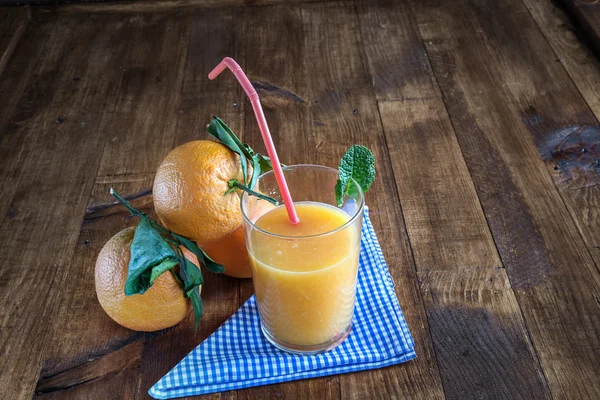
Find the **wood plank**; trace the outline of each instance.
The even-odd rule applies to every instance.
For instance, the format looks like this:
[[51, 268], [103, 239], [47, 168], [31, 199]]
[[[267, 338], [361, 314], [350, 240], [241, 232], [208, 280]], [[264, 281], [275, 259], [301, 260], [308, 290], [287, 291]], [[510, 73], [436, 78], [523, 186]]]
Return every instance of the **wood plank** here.
[[[77, 13], [81, 12], [92, 13], [117, 13], [126, 12], [145, 13], [170, 11], [178, 9], [195, 8], [214, 8], [239, 7], [280, 4], [332, 1], [341, 1], [339, 0], [144, 0], [143, 2], [137, 1], [125, 1], [97, 3], [91, 2], [85, 3], [63, 4], [52, 6], [44, 6], [46, 11], [57, 11], [61, 13]], [[28, 3], [47, 4], [52, 0], [34, 0], [28, 1], [26, 0], [21, 3]]]
[[[205, 131], [214, 114], [221, 117], [239, 136], [243, 136], [244, 120], [245, 94], [232, 74], [224, 74], [213, 81], [208, 80], [208, 73], [225, 57], [234, 57], [242, 64], [245, 59], [245, 50], [241, 43], [247, 22], [247, 16], [242, 9], [203, 9], [193, 11], [187, 59], [176, 120], [174, 147], [192, 140], [207, 139], [213, 138]], [[231, 25], [236, 25], [238, 29], [230, 29]]]
[[[8, 213], [2, 214], [3, 222], [0, 234], [2, 250], [7, 263], [0, 271], [1, 336], [2, 372], [0, 380], [6, 397], [11, 399], [32, 398], [43, 355], [48, 348], [48, 331], [60, 299], [59, 292], [69, 289], [67, 266], [72, 256], [77, 238], [77, 232], [93, 183], [92, 179], [100, 161], [99, 151], [106, 126], [103, 122], [108, 120], [114, 104], [115, 87], [109, 79], [103, 79], [109, 65], [104, 56], [105, 52], [116, 46], [114, 38], [99, 34], [104, 26], [117, 27], [106, 21], [97, 22], [94, 17], [82, 15], [73, 19], [60, 18], [52, 30], [41, 15], [33, 29], [40, 29], [40, 35], [49, 35], [43, 58], [35, 66], [18, 101], [17, 110], [29, 109], [28, 117], [13, 126], [10, 135], [23, 137], [17, 156], [7, 155], [12, 165], [14, 193], [8, 198]], [[91, 84], [84, 86], [73, 84], [73, 77], [79, 74], [91, 78]], [[7, 68], [11, 71], [14, 62], [21, 63], [21, 49], [17, 49]], [[88, 107], [101, 102], [105, 107], [90, 112]]]
[[382, 102], [379, 107], [393, 166], [408, 234], [418, 270], [470, 268], [490, 269], [500, 267], [501, 263], [466, 166], [459, 146], [441, 100], [416, 100], [407, 102]]
[[419, 271], [421, 286], [428, 308], [428, 319], [431, 325], [437, 355], [444, 379], [444, 389], [448, 398], [464, 398], [465, 394], [474, 398], [538, 399], [551, 398], [537, 361], [531, 358], [533, 351], [513, 292], [503, 269], [485, 269], [475, 268], [460, 270]]
[[575, 33], [578, 27], [573, 27], [571, 21], [562, 9], [551, 2], [546, 0], [523, 0], [524, 3], [557, 56], [556, 60], [562, 64], [588, 105], [594, 113], [597, 119], [600, 118], [600, 61], [586, 45], [581, 42]]
[[366, 0], [355, 0], [360, 26], [362, 41], [366, 55], [366, 61], [375, 91], [378, 100], [407, 100], [429, 98], [442, 98], [439, 89], [432, 84], [434, 79], [427, 55], [422, 44], [417, 25], [405, 1], [383, 0], [372, 1]]
[[558, 126], [568, 127], [572, 124], [593, 125], [595, 120], [590, 112], [581, 114], [581, 98], [552, 53], [550, 48], [522, 3], [517, 1], [447, 4], [438, 1], [412, 2], [421, 32], [460, 144], [505, 268], [516, 295], [553, 397], [593, 398], [600, 396], [600, 386], [594, 378], [600, 364], [599, 342], [600, 320], [594, 295], [600, 291], [598, 271], [548, 172], [548, 168], [540, 158], [534, 142]]
[[[134, 398], [137, 389], [136, 385], [128, 386], [123, 383], [137, 381], [135, 372], [141, 356], [141, 336], [118, 326], [107, 317], [99, 306], [95, 294], [93, 275], [96, 256], [108, 238], [127, 225], [122, 222], [130, 220], [123, 211], [117, 224], [109, 225], [105, 219], [92, 219], [92, 226], [85, 223], [74, 248], [73, 257], [66, 266], [65, 282], [66, 290], [60, 291], [55, 323], [51, 324], [48, 349], [44, 354], [44, 364], [36, 390], [39, 398], [76, 398], [86, 395], [100, 397], [107, 391], [107, 386], [102, 387], [103, 378], [116, 375], [122, 386], [121, 398]], [[63, 17], [66, 25], [78, 19], [97, 28], [96, 37], [104, 37], [108, 44], [97, 48], [97, 54], [89, 55], [89, 61], [100, 66], [98, 77], [79, 70], [74, 79], [76, 85], [84, 90], [94, 91], [96, 82], [100, 80], [111, 89], [111, 102], [105, 102], [105, 98], [99, 92], [99, 98], [83, 106], [90, 113], [104, 113], [104, 117], [100, 122], [103, 140], [96, 145], [95, 152], [101, 156], [107, 132], [112, 132], [111, 122], [123, 76], [122, 64], [134, 42], [133, 37], [134, 29], [140, 27], [123, 18], [82, 16], [78, 18]], [[90, 121], [81, 121], [81, 129], [90, 126]], [[91, 386], [82, 384], [97, 381], [101, 382]], [[90, 175], [95, 176], [97, 168]], [[100, 229], [93, 222], [100, 223]], [[105, 72], [112, 71], [112, 75]]]
[[581, 25], [581, 26], [587, 35], [591, 43], [598, 53], [600, 54], [600, 4], [594, 0], [560, 0]]
[[380, 110], [410, 241], [415, 260], [446, 396], [450, 398], [459, 398], [466, 392], [478, 397], [501, 398], [550, 398], [547, 386], [531, 343], [518, 305], [502, 266], [454, 132], [442, 101], [436, 99], [379, 103]]
[[4, 71], [0, 80], [0, 93], [7, 95], [0, 96], [0, 132], [4, 133], [0, 137], [0, 151], [2, 155], [0, 159], [0, 178], [5, 184], [0, 186], [0, 215], [4, 215], [7, 211], [19, 180], [22, 173], [21, 168], [31, 149], [29, 142], [35, 133], [31, 128], [32, 119], [40, 109], [44, 108], [49, 97], [49, 92], [52, 88], [47, 79], [36, 72], [36, 86], [31, 81], [31, 77], [34, 73], [46, 59], [46, 47], [51, 33], [55, 26], [56, 16], [52, 15], [45, 15], [37, 18], [35, 23], [29, 24], [25, 30], [22, 43], [15, 51]]
[[366, 198], [375, 229], [381, 240], [384, 255], [389, 263], [392, 276], [396, 284], [396, 291], [416, 343], [418, 358], [408, 363], [387, 368], [340, 376], [340, 393], [342, 398], [408, 398], [431, 399], [444, 397], [430, 334], [418, 286], [414, 263], [409, 247], [399, 204], [390, 162], [370, 78], [363, 65], [359, 27], [354, 7], [350, 4], [327, 3], [302, 6], [306, 51], [305, 61], [310, 92], [313, 124], [312, 131], [314, 147], [309, 149], [311, 160], [319, 164], [337, 167], [340, 158], [350, 145], [357, 143], [368, 146], [373, 152], [379, 165], [377, 178]]
[[14, 51], [25, 30], [30, 18], [29, 10], [23, 7], [5, 7], [0, 9], [0, 75], [1, 75]]
[[[247, 9], [248, 17], [247, 33], [244, 37], [243, 47], [249, 49], [246, 56], [245, 70], [259, 94], [266, 118], [281, 161], [288, 165], [313, 161], [314, 139], [310, 133], [312, 123], [310, 113], [310, 101], [307, 97], [309, 92], [304, 61], [306, 55], [301, 10], [296, 6], [282, 5]], [[322, 378], [297, 381], [242, 390], [238, 391], [238, 398], [250, 399], [290, 398], [307, 399], [339, 399], [339, 379], [335, 376]], [[252, 148], [266, 155], [261, 135], [251, 106], [247, 104], [244, 139]], [[250, 279], [241, 284], [240, 304], [254, 293]]]
[[183, 71], [187, 54], [190, 24], [189, 17], [183, 12], [175, 14], [133, 15], [124, 17], [131, 22], [140, 24], [140, 30], [134, 33], [137, 44], [133, 47], [122, 68], [124, 73], [121, 92], [116, 108], [111, 131], [103, 151], [102, 159], [89, 207], [115, 202], [109, 194], [110, 187], [125, 195], [133, 195], [147, 193], [151, 189], [156, 169], [162, 160], [172, 148], [175, 133], [173, 121], [180, 115], [177, 108], [183, 80]]
[[[71, 369], [43, 379], [38, 382], [34, 398], [57, 399], [72, 398], [76, 399], [85, 398], [100, 398], [106, 396], [109, 388], [105, 387], [98, 390], [90, 390], [91, 386], [86, 384], [117, 374], [121, 384], [131, 381], [137, 381], [138, 370], [143, 341], [139, 340], [126, 345], [99, 358], [90, 360]], [[136, 398], [136, 386], [119, 385], [118, 399], [131, 399]], [[114, 378], [112, 384], [117, 383]]]
[[[566, 95], [572, 99], [569, 104], [584, 123], [557, 114], [568, 123], [559, 123], [560, 119], [531, 120], [531, 128], [535, 133], [535, 139], [540, 155], [544, 159], [558, 189], [580, 231], [597, 266], [600, 265], [600, 247], [597, 239], [600, 234], [599, 214], [600, 196], [600, 167], [597, 160], [600, 156], [600, 129], [597, 121], [600, 116], [600, 60], [576, 38], [569, 25], [569, 21], [564, 12], [548, 2], [533, 0], [523, 0], [568, 74], [576, 88], [571, 87], [557, 68], [550, 68], [549, 72], [543, 71], [547, 76], [559, 75], [568, 89]], [[564, 90], [555, 91], [557, 99], [565, 95]], [[582, 101], [576, 91], [581, 92]], [[589, 114], [588, 106], [594, 115]]]

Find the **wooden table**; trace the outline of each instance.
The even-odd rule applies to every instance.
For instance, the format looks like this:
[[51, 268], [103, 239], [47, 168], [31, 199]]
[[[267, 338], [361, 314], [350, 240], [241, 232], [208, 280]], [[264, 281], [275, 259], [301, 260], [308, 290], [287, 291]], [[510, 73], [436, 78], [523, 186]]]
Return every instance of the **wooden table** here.
[[397, 294], [416, 342], [417, 360], [390, 368], [229, 392], [205, 398], [385, 399], [390, 398], [600, 399], [600, 62], [578, 39], [567, 15], [547, 0], [432, 0], [329, 2], [258, 0], [245, 7], [242, 0], [174, 1], [0, 8], [0, 245], [3, 261], [0, 270], [0, 386], [4, 399], [123, 399], [147, 397], [147, 389], [211, 333], [252, 294], [252, 282], [208, 274], [204, 292], [206, 308], [200, 331], [195, 337], [191, 319], [165, 331], [145, 335], [122, 328], [107, 317], [96, 300], [93, 277], [95, 257], [114, 233], [136, 222], [107, 195], [111, 185], [148, 211], [152, 208], [150, 191], [156, 166], [173, 147], [191, 140], [208, 138], [204, 129], [212, 114], [219, 114], [249, 145], [262, 150], [259, 132], [247, 100], [230, 73], [211, 83], [206, 74], [226, 55], [238, 60], [258, 88], [283, 163], [310, 163], [334, 166], [351, 143], [367, 144], [377, 156], [378, 175], [367, 202], [396, 286]]

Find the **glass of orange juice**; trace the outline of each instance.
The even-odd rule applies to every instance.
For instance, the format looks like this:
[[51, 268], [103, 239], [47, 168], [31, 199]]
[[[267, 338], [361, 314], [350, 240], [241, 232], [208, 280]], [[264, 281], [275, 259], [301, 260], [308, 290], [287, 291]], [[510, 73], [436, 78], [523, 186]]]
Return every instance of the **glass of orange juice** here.
[[[257, 300], [263, 333], [272, 344], [285, 351], [300, 354], [313, 354], [330, 350], [342, 342], [350, 333], [354, 308], [364, 202], [363, 192], [356, 182], [351, 182], [351, 194], [343, 196], [343, 205], [338, 208], [335, 193], [338, 171], [329, 167], [313, 165], [297, 165], [283, 168], [284, 173], [300, 222], [296, 225], [291, 224], [284, 206], [275, 206], [266, 201], [244, 193], [241, 202], [246, 242], [252, 270], [252, 278]], [[254, 190], [283, 202], [272, 170], [260, 176]]]

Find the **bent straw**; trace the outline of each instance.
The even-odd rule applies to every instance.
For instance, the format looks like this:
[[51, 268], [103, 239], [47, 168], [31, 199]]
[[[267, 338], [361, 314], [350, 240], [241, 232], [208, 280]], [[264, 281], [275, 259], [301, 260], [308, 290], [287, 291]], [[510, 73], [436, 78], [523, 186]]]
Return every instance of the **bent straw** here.
[[237, 62], [230, 57], [226, 57], [209, 73], [208, 78], [213, 81], [226, 68], [230, 69], [238, 81], [249, 98], [253, 108], [263, 140], [274, 170], [276, 180], [283, 198], [285, 207], [290, 221], [293, 225], [299, 223], [299, 219], [296, 212], [277, 154], [261, 105], [258, 94]]

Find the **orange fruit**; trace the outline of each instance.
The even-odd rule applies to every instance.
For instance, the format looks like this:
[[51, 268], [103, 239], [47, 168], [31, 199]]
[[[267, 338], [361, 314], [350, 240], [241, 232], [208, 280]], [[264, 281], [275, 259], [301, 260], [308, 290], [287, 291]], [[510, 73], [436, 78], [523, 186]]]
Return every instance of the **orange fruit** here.
[[229, 188], [228, 182], [234, 178], [243, 183], [243, 176], [240, 165], [239, 156], [220, 143], [204, 140], [199, 140], [186, 143], [172, 150], [161, 163], [156, 173], [153, 188], [154, 208], [162, 224], [171, 231], [194, 240], [210, 257], [225, 267], [225, 274], [235, 277], [246, 278], [251, 277], [251, 272], [244, 238], [240, 205], [240, 193], [236, 191], [225, 195]]
[[[184, 297], [181, 287], [170, 272], [165, 272], [159, 276], [145, 293], [128, 296], [124, 294], [124, 287], [128, 272], [128, 266], [130, 258], [130, 246], [134, 236], [135, 228], [131, 227], [121, 231], [115, 235], [104, 245], [97, 258], [95, 269], [95, 284], [97, 297], [103, 309], [114, 321], [127, 328], [137, 331], [151, 332], [167, 328], [176, 325], [188, 315], [192, 308], [190, 301]], [[198, 261], [195, 255], [183, 248], [185, 257], [198, 266]]]

